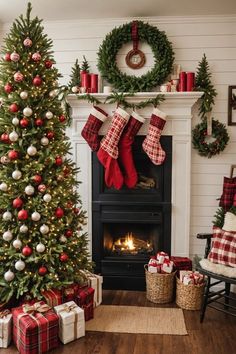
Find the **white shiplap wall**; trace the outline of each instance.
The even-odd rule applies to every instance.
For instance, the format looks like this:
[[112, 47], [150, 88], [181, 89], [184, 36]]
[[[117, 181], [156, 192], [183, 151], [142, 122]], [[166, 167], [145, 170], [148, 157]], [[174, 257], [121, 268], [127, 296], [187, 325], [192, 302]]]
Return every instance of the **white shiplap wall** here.
[[[195, 72], [195, 68], [205, 52], [212, 72], [212, 80], [218, 93], [214, 110], [214, 117], [227, 124], [227, 95], [228, 85], [236, 85], [236, 14], [235, 16], [201, 17], [145, 18], [141, 19], [157, 26], [161, 30], [165, 31], [174, 48], [176, 63], [181, 64], [183, 70]], [[190, 255], [202, 254], [204, 246], [202, 242], [197, 240], [195, 236], [197, 232], [209, 232], [211, 228], [211, 222], [218, 204], [216, 200], [221, 195], [223, 176], [229, 174], [230, 165], [236, 162], [236, 127], [232, 126], [227, 128], [231, 139], [229, 145], [223, 153], [210, 159], [200, 157], [194, 150], [192, 153], [191, 213], [190, 248]], [[81, 62], [83, 54], [87, 58], [93, 72], [97, 72], [97, 51], [106, 34], [115, 27], [132, 20], [132, 19], [89, 20], [65, 22], [58, 22], [44, 23], [45, 31], [54, 43], [55, 58], [57, 65], [64, 77], [60, 82], [67, 83], [69, 79], [69, 75], [76, 58]], [[145, 70], [152, 66], [153, 60], [150, 48], [145, 45], [141, 47], [147, 54], [147, 62]], [[120, 52], [118, 58], [119, 65], [125, 69], [124, 53], [128, 51], [126, 46]], [[2, 35], [8, 31], [10, 25], [3, 25]], [[194, 126], [199, 120], [195, 117], [193, 121]]]

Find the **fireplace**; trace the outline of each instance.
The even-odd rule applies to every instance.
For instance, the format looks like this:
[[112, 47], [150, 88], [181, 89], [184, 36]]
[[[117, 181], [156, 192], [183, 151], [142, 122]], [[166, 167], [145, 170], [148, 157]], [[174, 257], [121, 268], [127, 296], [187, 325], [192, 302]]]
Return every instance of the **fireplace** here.
[[137, 136], [133, 146], [133, 154], [136, 168], [138, 173], [139, 179], [135, 188], [129, 189], [123, 186], [121, 190], [116, 190], [112, 188], [107, 188], [104, 182], [104, 171], [103, 167], [99, 162], [95, 153], [93, 153], [92, 160], [92, 246], [93, 261], [97, 264], [95, 271], [101, 273], [104, 277], [104, 288], [113, 289], [124, 289], [143, 290], [145, 287], [144, 266], [148, 261], [150, 256], [161, 250], [171, 253], [171, 180], [172, 150], [172, 138], [168, 136], [161, 137], [161, 143], [166, 153], [166, 159], [163, 165], [159, 166], [154, 165], [143, 151], [142, 146], [144, 136]]

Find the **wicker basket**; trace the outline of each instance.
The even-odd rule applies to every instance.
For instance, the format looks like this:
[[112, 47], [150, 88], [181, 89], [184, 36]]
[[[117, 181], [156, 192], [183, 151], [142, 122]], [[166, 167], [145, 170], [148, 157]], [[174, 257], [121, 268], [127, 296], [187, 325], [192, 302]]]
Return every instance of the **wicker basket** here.
[[175, 277], [175, 272], [169, 274], [155, 273], [150, 273], [148, 270], [148, 264], [143, 267], [145, 268], [146, 280], [146, 296], [149, 301], [156, 303], [168, 303], [173, 301], [173, 296]]
[[176, 304], [183, 309], [190, 310], [200, 310], [201, 308], [203, 298], [204, 290], [205, 283], [195, 285], [193, 284], [186, 285], [184, 284], [176, 277]]

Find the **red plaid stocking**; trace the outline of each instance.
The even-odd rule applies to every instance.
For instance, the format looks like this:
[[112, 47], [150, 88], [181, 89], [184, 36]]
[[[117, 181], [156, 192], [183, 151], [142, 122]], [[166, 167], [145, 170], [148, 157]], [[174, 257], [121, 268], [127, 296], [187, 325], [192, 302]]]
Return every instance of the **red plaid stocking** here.
[[100, 108], [96, 106], [94, 106], [90, 112], [90, 114], [84, 127], [82, 130], [81, 134], [88, 144], [93, 151], [97, 151], [99, 148], [100, 141], [98, 133], [102, 125], [106, 118], [109, 115]]
[[160, 165], [164, 162], [166, 154], [164, 150], [162, 148], [160, 142], [160, 138], [161, 134], [166, 122], [166, 114], [158, 109], [156, 107], [153, 111], [151, 118], [150, 123], [148, 130], [148, 133], [142, 144], [143, 149], [155, 165]]
[[124, 182], [128, 188], [132, 188], [136, 185], [137, 181], [137, 174], [133, 159], [132, 150], [132, 143], [133, 145], [135, 135], [137, 134], [143, 123], [146, 120], [137, 114], [138, 113], [133, 112], [129, 121], [125, 127], [120, 140], [119, 145], [119, 163], [122, 165], [124, 173]]
[[220, 199], [219, 206], [223, 207], [226, 212], [230, 207], [232, 207], [235, 202], [234, 199], [235, 199], [236, 189], [236, 177], [231, 178], [225, 177], [224, 176], [223, 188], [223, 192]]
[[120, 189], [123, 184], [123, 177], [121, 172], [117, 161], [118, 155], [118, 145], [121, 135], [126, 124], [129, 118], [129, 114], [125, 111], [119, 107], [116, 110], [114, 115], [112, 119], [111, 125], [106, 135], [102, 140], [97, 155], [99, 160], [105, 168], [105, 182], [108, 187], [114, 186], [116, 189]]

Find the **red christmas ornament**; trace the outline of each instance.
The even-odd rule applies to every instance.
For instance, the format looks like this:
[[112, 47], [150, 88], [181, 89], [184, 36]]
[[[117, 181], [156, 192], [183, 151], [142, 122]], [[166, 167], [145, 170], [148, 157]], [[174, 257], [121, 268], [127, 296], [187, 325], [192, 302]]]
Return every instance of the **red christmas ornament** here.
[[21, 119], [19, 123], [22, 128], [24, 128], [28, 127], [29, 123], [29, 120], [26, 118], [22, 118], [24, 119]]
[[4, 87], [4, 91], [9, 94], [13, 91], [13, 86], [11, 84], [7, 83]]
[[67, 262], [69, 258], [69, 256], [65, 253], [63, 252], [60, 256], [60, 261], [63, 262]]
[[39, 52], [37, 52], [32, 55], [32, 60], [36, 62], [40, 61], [41, 60], [41, 56]]
[[34, 183], [39, 184], [41, 183], [42, 179], [43, 178], [39, 175], [37, 174], [32, 177], [34, 178], [32, 178]]
[[47, 274], [48, 271], [46, 267], [45, 266], [41, 266], [38, 270], [39, 275], [44, 276], [46, 274]]
[[49, 69], [50, 68], [51, 68], [53, 64], [51, 60], [46, 60], [45, 63], [45, 67]]
[[17, 198], [15, 199], [14, 199], [12, 203], [13, 207], [17, 209], [22, 207], [23, 203], [22, 199], [21, 198]]
[[40, 86], [42, 83], [42, 78], [41, 80], [40, 76], [37, 75], [33, 80], [33, 85], [36, 86]]
[[63, 170], [64, 176], [67, 177], [70, 173], [71, 171], [69, 167], [65, 167]]
[[49, 131], [46, 135], [49, 140], [53, 139], [55, 135], [53, 131]]
[[44, 193], [46, 190], [46, 185], [42, 184], [41, 183], [38, 187], [39, 192]]
[[55, 162], [57, 166], [58, 166], [62, 165], [63, 161], [61, 157], [59, 156], [58, 155], [55, 159]]
[[14, 160], [18, 158], [19, 157], [19, 153], [15, 150], [11, 150], [8, 152], [8, 156], [10, 160]]
[[21, 209], [18, 213], [18, 219], [21, 220], [26, 220], [28, 218], [28, 214], [27, 210], [22, 209], [22, 211]]
[[62, 115], [59, 117], [59, 121], [63, 123], [64, 122], [66, 121], [66, 117], [63, 115]]
[[73, 208], [73, 211], [75, 214], [79, 214], [80, 210], [79, 208]]
[[55, 216], [58, 218], [60, 218], [64, 216], [64, 210], [62, 208], [58, 207], [55, 211]]
[[11, 57], [10, 59], [11, 53], [6, 53], [4, 57], [5, 61], [11, 61]]
[[1, 141], [5, 143], [9, 143], [10, 142], [9, 137], [10, 136], [6, 133], [3, 133], [0, 138]]
[[66, 205], [68, 208], [72, 208], [73, 204], [71, 201], [68, 201]]
[[31, 255], [33, 251], [32, 248], [28, 247], [30, 246], [25, 246], [24, 248], [23, 246], [22, 253], [25, 257], [27, 257]]
[[65, 236], [69, 238], [70, 237], [73, 235], [73, 231], [71, 230], [66, 230], [65, 232]]
[[24, 75], [20, 72], [19, 71], [15, 73], [13, 77], [14, 77], [14, 81], [19, 82], [23, 81], [24, 79]]
[[39, 127], [43, 125], [43, 120], [41, 118], [37, 118], [35, 121], [36, 126], [40, 126]]
[[15, 113], [19, 111], [19, 108], [17, 104], [15, 103], [14, 103], [10, 105], [9, 110], [11, 113]]

